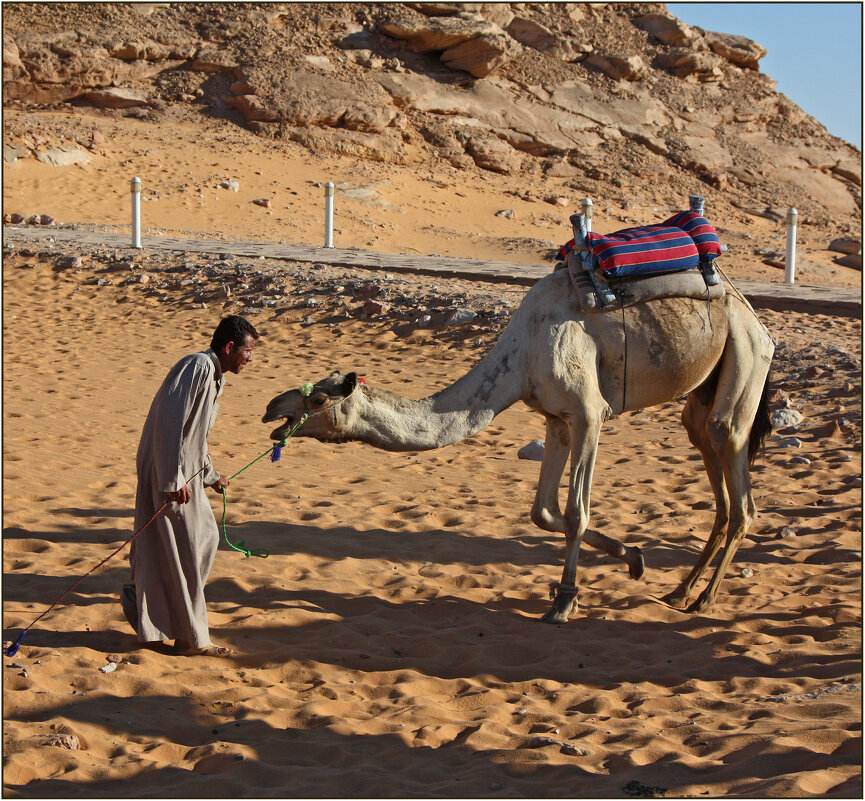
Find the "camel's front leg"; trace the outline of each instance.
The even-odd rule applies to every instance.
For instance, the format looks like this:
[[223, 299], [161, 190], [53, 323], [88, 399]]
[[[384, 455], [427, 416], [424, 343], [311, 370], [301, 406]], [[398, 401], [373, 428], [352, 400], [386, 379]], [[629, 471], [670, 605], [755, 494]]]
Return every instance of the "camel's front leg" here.
[[544, 451], [534, 503], [531, 512], [532, 522], [543, 530], [553, 532], [564, 532], [564, 523], [559, 504], [559, 483], [565, 467], [569, 451], [570, 435], [567, 424], [560, 418], [547, 415]]
[[601, 415], [594, 419], [571, 425], [571, 465], [568, 497], [564, 518], [564, 527], [566, 539], [565, 563], [561, 580], [555, 591], [555, 595], [551, 608], [542, 618], [543, 622], [554, 623], [566, 623], [569, 616], [578, 608], [576, 581], [577, 564], [580, 546], [588, 524], [592, 478], [601, 426]]
[[[564, 532], [564, 521], [559, 506], [559, 484], [568, 456], [570, 440], [570, 433], [567, 425], [562, 419], [546, 415], [546, 431], [544, 452], [535, 499], [531, 512], [532, 522], [545, 531]], [[631, 577], [637, 579], [643, 575], [645, 564], [640, 547], [626, 547], [620, 542], [597, 531], [586, 529], [584, 539], [590, 545], [626, 563]]]

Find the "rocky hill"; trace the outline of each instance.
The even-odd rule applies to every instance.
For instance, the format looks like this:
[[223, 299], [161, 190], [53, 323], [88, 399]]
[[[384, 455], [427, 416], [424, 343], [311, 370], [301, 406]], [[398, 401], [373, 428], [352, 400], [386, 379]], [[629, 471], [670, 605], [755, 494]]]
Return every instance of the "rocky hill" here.
[[[781, 220], [787, 207], [796, 205], [803, 219], [833, 235], [861, 236], [861, 155], [774, 89], [774, 81], [759, 70], [764, 47], [740, 36], [688, 27], [658, 3], [167, 4], [5, 4], [3, 8], [4, 106], [13, 112], [62, 107], [159, 121], [167, 115], [223, 117], [266, 138], [296, 142], [315, 151], [392, 164], [447, 164], [473, 176], [488, 174], [564, 178], [578, 193], [667, 203], [700, 188], [716, 210]], [[12, 114], [6, 123], [4, 156], [27, 156], [33, 149], [32, 130]]]

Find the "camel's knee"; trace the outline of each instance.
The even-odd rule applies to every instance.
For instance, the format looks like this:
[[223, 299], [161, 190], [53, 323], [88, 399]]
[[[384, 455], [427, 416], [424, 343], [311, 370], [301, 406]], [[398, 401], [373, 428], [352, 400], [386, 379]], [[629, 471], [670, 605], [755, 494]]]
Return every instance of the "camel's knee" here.
[[588, 523], [588, 515], [581, 510], [575, 510], [567, 509], [564, 514], [563, 519], [563, 529], [566, 535], [568, 542], [576, 538], [581, 540], [586, 530]]
[[730, 459], [740, 453], [747, 453], [748, 436], [746, 432], [737, 432], [728, 420], [713, 416], [707, 420], [706, 429], [712, 448], [717, 455]]
[[562, 532], [564, 529], [564, 522], [560, 511], [551, 509], [539, 504], [534, 504], [531, 510], [531, 519], [534, 525], [545, 531], [556, 532]]

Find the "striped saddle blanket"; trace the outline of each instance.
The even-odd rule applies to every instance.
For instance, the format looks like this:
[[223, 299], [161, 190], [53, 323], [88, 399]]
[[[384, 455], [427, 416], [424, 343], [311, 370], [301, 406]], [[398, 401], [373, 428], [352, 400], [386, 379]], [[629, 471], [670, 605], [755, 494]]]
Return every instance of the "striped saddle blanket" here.
[[[587, 238], [593, 261], [606, 278], [622, 278], [662, 274], [692, 269], [698, 266], [700, 262], [709, 263], [721, 254], [721, 246], [715, 229], [698, 211], [687, 211], [676, 214], [660, 224], [626, 229], [605, 235], [589, 232]], [[572, 239], [558, 251], [558, 258], [563, 262], [576, 245]]]

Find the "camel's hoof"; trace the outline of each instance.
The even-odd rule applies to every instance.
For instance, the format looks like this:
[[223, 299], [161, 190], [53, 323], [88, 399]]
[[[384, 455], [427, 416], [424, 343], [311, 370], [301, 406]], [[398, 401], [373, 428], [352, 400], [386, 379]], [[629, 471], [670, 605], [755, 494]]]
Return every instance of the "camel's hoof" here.
[[660, 599], [670, 606], [676, 608], [682, 608], [688, 603], [688, 597], [676, 591], [674, 591], [665, 596]]
[[711, 612], [713, 607], [713, 601], [704, 597], [701, 595], [694, 603], [687, 607], [686, 612], [693, 614], [705, 614]]
[[628, 560], [629, 575], [634, 579], [639, 579], [643, 576], [645, 569], [645, 562], [640, 547], [634, 547], [629, 549]]
[[556, 597], [550, 609], [544, 615], [541, 619], [541, 622], [556, 624], [563, 624], [567, 622], [571, 614], [575, 613], [578, 608], [578, 602], [575, 593], [562, 593]]
[[544, 614], [540, 620], [545, 623], [556, 624], [562, 624], [567, 623], [569, 616], [569, 612], [564, 612], [553, 607]]

